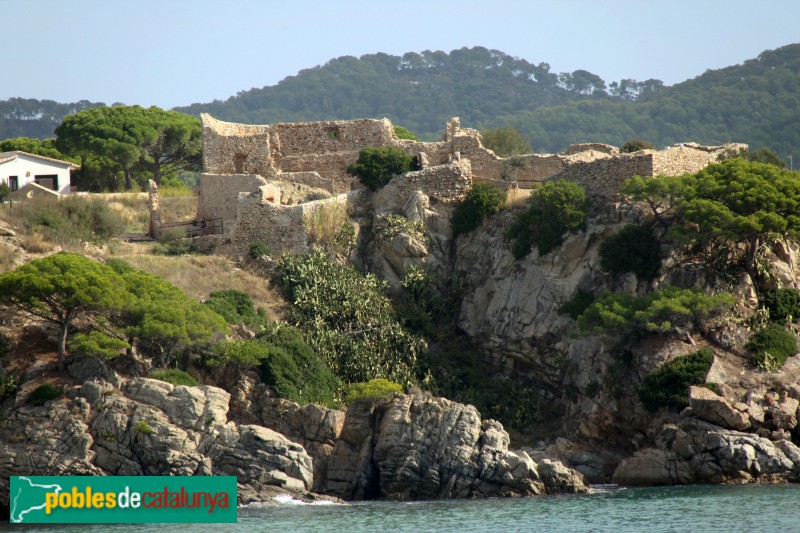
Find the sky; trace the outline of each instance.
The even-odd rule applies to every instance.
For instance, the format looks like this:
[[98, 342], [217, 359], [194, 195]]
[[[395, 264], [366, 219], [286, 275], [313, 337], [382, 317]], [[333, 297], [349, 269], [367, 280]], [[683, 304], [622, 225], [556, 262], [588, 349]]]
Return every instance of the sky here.
[[273, 85], [286, 77], [344, 55], [358, 56], [379, 52], [396, 55], [427, 50], [449, 50], [482, 45], [537, 64], [545, 61], [556, 74], [581, 69], [597, 74], [606, 81], [660, 79], [668, 86], [697, 76], [706, 71], [742, 63], [766, 50], [800, 42], [800, 0], [637, 0], [518, 0], [448, 1], [426, 0], [277, 0], [0, 0], [0, 17], [3, 21], [0, 87], [0, 101], [12, 97], [49, 99], [64, 103], [83, 100], [167, 108], [226, 99], [242, 91]]

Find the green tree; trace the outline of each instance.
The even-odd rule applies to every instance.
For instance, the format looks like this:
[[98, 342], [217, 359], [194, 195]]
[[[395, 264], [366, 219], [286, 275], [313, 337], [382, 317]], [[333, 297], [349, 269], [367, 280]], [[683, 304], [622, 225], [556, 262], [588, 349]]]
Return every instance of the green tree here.
[[531, 195], [529, 208], [515, 220], [506, 233], [506, 238], [513, 241], [512, 252], [517, 260], [524, 257], [530, 252], [532, 244], [536, 244], [540, 255], [545, 255], [562, 244], [565, 233], [582, 229], [585, 224], [587, 201], [585, 190], [578, 184], [567, 181], [546, 182], [546, 183]]
[[60, 152], [55, 146], [55, 139], [51, 138], [42, 140], [25, 137], [19, 137], [0, 141], [0, 152], [15, 151], [21, 151], [37, 155], [63, 160], [71, 160], [68, 156]]
[[2, 204], [11, 192], [11, 190], [7, 182], [6, 181], [2, 181], [1, 183], [0, 181], [0, 204]]
[[109, 267], [78, 254], [60, 253], [42, 259], [38, 259], [0, 276], [0, 302], [13, 306], [29, 314], [57, 325], [59, 329], [58, 344], [58, 369], [64, 369], [68, 331], [78, 317], [122, 309], [130, 302], [126, 281]]
[[154, 357], [157, 368], [167, 368], [172, 366], [176, 353], [180, 349], [210, 342], [217, 335], [230, 331], [225, 319], [210, 308], [190, 298], [180, 289], [164, 279], [141, 270], [132, 270], [121, 275], [133, 297], [131, 302], [121, 309], [116, 321], [118, 325], [122, 326], [129, 345], [137, 345]]
[[393, 130], [396, 137], [402, 140], [407, 140], [420, 141], [420, 138], [412, 132], [406, 128], [402, 126], [394, 126]]
[[165, 111], [155, 107], [145, 109], [139, 106], [117, 106], [91, 109], [66, 117], [56, 131], [56, 147], [62, 152], [85, 160], [90, 157], [101, 157], [113, 162], [125, 175], [126, 189], [132, 189], [133, 175], [137, 167], [150, 171], [156, 183], [160, 183], [161, 174], [168, 169], [192, 169], [198, 167], [201, 147], [201, 127], [198, 119], [172, 111]]
[[486, 129], [481, 131], [481, 134], [483, 146], [495, 152], [495, 154], [501, 157], [506, 157], [532, 153], [532, 149], [530, 141], [516, 126], [508, 125], [503, 127]]
[[483, 222], [484, 218], [499, 212], [505, 204], [507, 192], [488, 182], [478, 182], [473, 185], [462, 202], [454, 210], [452, 221], [453, 236], [456, 236], [474, 230]]
[[704, 348], [691, 354], [680, 356], [651, 372], [644, 380], [639, 388], [639, 398], [648, 410], [655, 411], [661, 407], [669, 407], [681, 410], [689, 405], [688, 392], [690, 387], [704, 385], [714, 357], [713, 351], [708, 348]]
[[640, 225], [629, 225], [616, 234], [604, 239], [599, 248], [599, 253], [601, 260], [601, 265], [604, 270], [615, 273], [621, 273], [632, 272], [642, 279], [651, 280], [656, 276], [660, 267], [660, 245], [650, 226]]
[[402, 149], [389, 146], [367, 148], [360, 151], [358, 161], [347, 166], [347, 172], [359, 178], [362, 183], [374, 191], [386, 185], [394, 176], [415, 170], [418, 164], [415, 157], [407, 155]]
[[626, 142], [621, 148], [620, 151], [623, 153], [631, 153], [647, 149], [655, 149], [655, 145], [647, 141], [641, 140], [634, 140]]

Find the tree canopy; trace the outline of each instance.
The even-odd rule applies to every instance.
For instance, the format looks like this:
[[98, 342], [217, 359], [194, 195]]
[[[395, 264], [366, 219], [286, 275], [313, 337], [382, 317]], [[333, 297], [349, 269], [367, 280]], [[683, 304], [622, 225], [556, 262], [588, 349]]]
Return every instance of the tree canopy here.
[[201, 150], [201, 128], [199, 120], [183, 114], [152, 107], [146, 109], [139, 106], [116, 106], [90, 109], [66, 117], [56, 129], [56, 147], [61, 151], [72, 156], [81, 158], [100, 157], [112, 162], [117, 169], [125, 175], [125, 189], [132, 189], [133, 174], [136, 169], [147, 171], [156, 182], [160, 183], [162, 173], [168, 170], [199, 168], [199, 158]]
[[506, 157], [517, 155], [528, 154], [533, 151], [530, 141], [519, 129], [512, 125], [486, 129], [481, 131], [482, 143], [485, 147], [494, 151], [497, 156]]
[[402, 149], [389, 146], [381, 146], [383, 147], [366, 148], [360, 151], [358, 161], [347, 166], [347, 172], [359, 178], [362, 184], [374, 191], [386, 185], [394, 176], [414, 170], [418, 167], [416, 158], [405, 153]]
[[68, 331], [76, 319], [89, 314], [121, 309], [131, 301], [126, 282], [111, 268], [78, 254], [61, 253], [32, 261], [0, 277], [0, 302], [13, 306], [27, 313], [59, 326], [58, 351], [58, 366], [63, 369]]

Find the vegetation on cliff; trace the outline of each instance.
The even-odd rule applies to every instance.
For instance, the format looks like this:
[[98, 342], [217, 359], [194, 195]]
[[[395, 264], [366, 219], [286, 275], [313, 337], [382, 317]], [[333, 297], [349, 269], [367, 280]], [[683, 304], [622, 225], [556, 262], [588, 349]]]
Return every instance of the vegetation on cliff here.
[[506, 238], [512, 240], [512, 253], [516, 259], [522, 259], [531, 251], [531, 247], [535, 244], [541, 257], [562, 244], [566, 233], [580, 230], [584, 228], [588, 203], [585, 190], [575, 182], [563, 181], [547, 182], [531, 194], [528, 209], [518, 216], [506, 233]]
[[451, 223], [454, 237], [474, 230], [488, 217], [499, 212], [505, 204], [507, 192], [488, 182], [478, 182], [473, 185], [462, 202], [454, 210]]
[[395, 176], [417, 169], [417, 161], [415, 157], [407, 155], [402, 149], [389, 146], [381, 146], [383, 147], [366, 148], [360, 151], [358, 161], [347, 166], [347, 172], [352, 175], [358, 177], [362, 184], [374, 191], [384, 186]]
[[639, 398], [648, 410], [654, 411], [662, 407], [666, 407], [681, 410], [689, 405], [688, 393], [690, 386], [706, 385], [706, 377], [710, 369], [714, 356], [713, 351], [707, 347], [690, 354], [678, 357], [656, 369], [646, 376], [639, 388]]

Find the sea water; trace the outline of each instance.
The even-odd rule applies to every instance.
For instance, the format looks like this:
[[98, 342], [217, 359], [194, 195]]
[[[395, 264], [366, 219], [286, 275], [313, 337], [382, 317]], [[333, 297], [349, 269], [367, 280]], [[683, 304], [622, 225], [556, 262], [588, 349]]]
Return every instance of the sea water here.
[[138, 532], [179, 533], [212, 532], [251, 533], [262, 532], [371, 532], [392, 533], [445, 532], [693, 532], [800, 532], [800, 485], [763, 485], [733, 486], [702, 486], [640, 488], [596, 487], [592, 494], [505, 499], [392, 502], [381, 501], [340, 504], [323, 503], [307, 504], [286, 497], [268, 504], [249, 505], [238, 510], [238, 524], [199, 525], [160, 524], [156, 525], [128, 525], [0, 526], [2, 531], [51, 532]]

